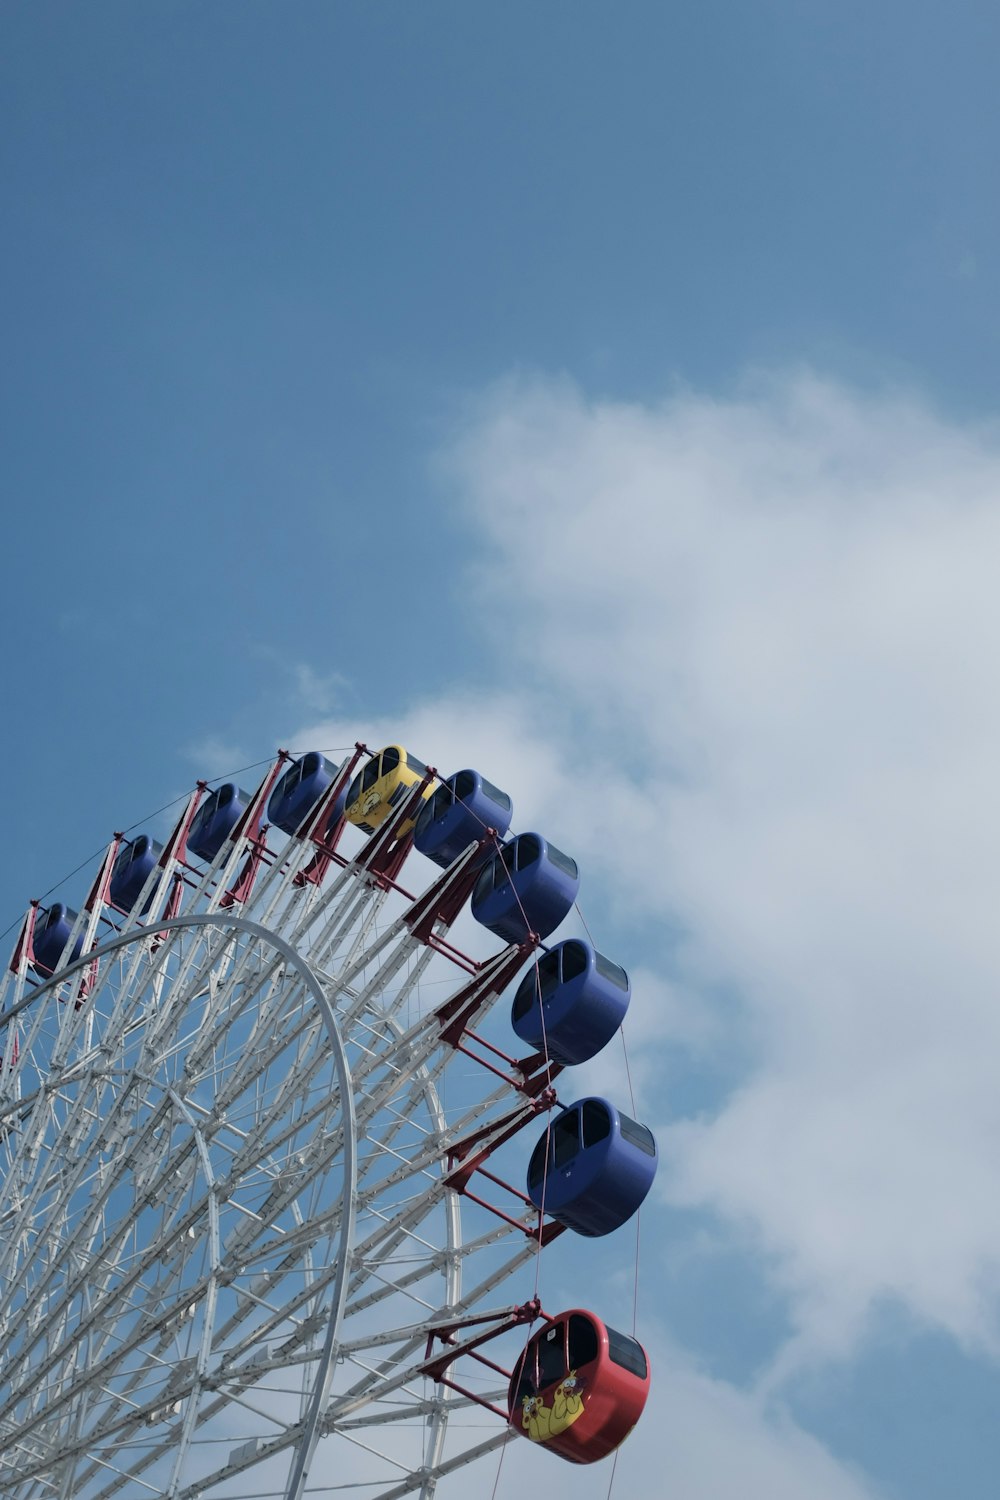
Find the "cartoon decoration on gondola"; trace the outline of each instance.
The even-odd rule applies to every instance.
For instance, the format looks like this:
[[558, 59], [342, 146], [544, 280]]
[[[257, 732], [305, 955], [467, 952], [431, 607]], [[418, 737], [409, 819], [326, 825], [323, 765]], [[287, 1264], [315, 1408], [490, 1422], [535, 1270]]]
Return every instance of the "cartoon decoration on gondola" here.
[[522, 1398], [522, 1426], [532, 1441], [547, 1441], [552, 1437], [560, 1435], [584, 1413], [582, 1390], [584, 1382], [572, 1369], [556, 1388], [550, 1409], [538, 1395], [528, 1394]]

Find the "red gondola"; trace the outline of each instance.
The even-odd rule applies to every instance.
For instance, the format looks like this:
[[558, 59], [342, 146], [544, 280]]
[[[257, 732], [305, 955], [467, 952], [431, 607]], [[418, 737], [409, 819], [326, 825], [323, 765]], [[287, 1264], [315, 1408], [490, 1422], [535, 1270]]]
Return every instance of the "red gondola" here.
[[648, 1359], [642, 1346], [635, 1339], [609, 1328], [591, 1312], [575, 1308], [550, 1320], [532, 1337], [514, 1369], [509, 1390], [509, 1422], [512, 1429], [570, 1461], [583, 1464], [597, 1461], [613, 1451], [628, 1436], [641, 1414], [648, 1395], [650, 1381]]

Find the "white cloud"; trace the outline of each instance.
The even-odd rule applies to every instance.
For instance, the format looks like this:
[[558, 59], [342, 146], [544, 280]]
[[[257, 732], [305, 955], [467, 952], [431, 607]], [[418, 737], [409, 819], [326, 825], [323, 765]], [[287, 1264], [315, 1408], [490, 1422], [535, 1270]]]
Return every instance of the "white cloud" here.
[[339, 672], [317, 673], [308, 663], [295, 663], [292, 668], [296, 689], [303, 708], [307, 711], [323, 713], [329, 712], [342, 695], [347, 680]]
[[876, 1492], [869, 1482], [836, 1461], [823, 1446], [786, 1417], [768, 1415], [756, 1400], [739, 1392], [725, 1382], [711, 1380], [678, 1362], [667, 1366], [657, 1390], [658, 1419], [647, 1434], [639, 1427], [633, 1437], [644, 1442], [648, 1483], [637, 1492], [648, 1494], [663, 1493], [665, 1488], [690, 1500], [799, 1500], [806, 1494], [816, 1500], [872, 1500]]
[[211, 734], [190, 744], [182, 751], [186, 759], [198, 767], [198, 776], [211, 780], [234, 772], [234, 768], [242, 766], [252, 761], [253, 757], [237, 743]]
[[471, 762], [510, 768], [509, 788], [616, 891], [620, 909], [682, 932], [672, 983], [708, 993], [717, 982], [739, 986], [756, 1052], [755, 1066], [717, 1116], [684, 1122], [663, 1133], [665, 1189], [674, 1202], [713, 1207], [768, 1253], [793, 1301], [803, 1350], [844, 1350], [879, 1297], [894, 1297], [971, 1345], [995, 1346], [1000, 1232], [1000, 1106], [994, 1076], [1000, 1036], [994, 916], [1000, 902], [1000, 812], [995, 786], [1000, 754], [1000, 698], [993, 683], [1000, 652], [1000, 448], [995, 431], [958, 427], [908, 395], [859, 395], [803, 374], [757, 383], [721, 402], [682, 393], [654, 408], [587, 401], [568, 383], [516, 382], [499, 386], [471, 411], [445, 462], [458, 499], [487, 539], [476, 583], [510, 687], [477, 705], [425, 706], [423, 734], [466, 744]]
[[[688, 1500], [811, 1500], [876, 1500], [877, 1491], [862, 1477], [832, 1457], [823, 1446], [780, 1412], [768, 1411], [757, 1398], [743, 1394], [725, 1382], [710, 1379], [667, 1346], [650, 1349], [652, 1381], [649, 1404], [643, 1418], [620, 1449], [614, 1474], [614, 1494], [676, 1495]], [[525, 1441], [514, 1439], [507, 1445], [502, 1461], [487, 1457], [480, 1465], [479, 1488], [485, 1494], [499, 1466], [498, 1500], [543, 1486], [549, 1500], [607, 1500], [613, 1462], [610, 1458], [592, 1467], [580, 1468], [539, 1453]], [[454, 1494], [469, 1494], [467, 1478]], [[447, 1483], [441, 1487], [442, 1497], [450, 1494]]]

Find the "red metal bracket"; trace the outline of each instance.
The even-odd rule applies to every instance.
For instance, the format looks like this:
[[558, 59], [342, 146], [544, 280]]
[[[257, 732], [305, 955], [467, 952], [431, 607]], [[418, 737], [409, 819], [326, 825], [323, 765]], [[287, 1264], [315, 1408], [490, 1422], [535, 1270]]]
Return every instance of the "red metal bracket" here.
[[16, 974], [19, 970], [21, 965], [25, 960], [29, 965], [34, 964], [33, 941], [33, 933], [37, 917], [37, 913], [40, 903], [37, 899], [31, 901], [9, 964], [9, 971]]
[[222, 909], [227, 909], [235, 904], [244, 902], [250, 894], [261, 865], [267, 854], [266, 836], [267, 825], [261, 821], [270, 793], [285, 765], [291, 758], [287, 751], [279, 748], [276, 761], [232, 830], [230, 839], [234, 846], [242, 839], [246, 839], [250, 846], [242, 868], [233, 885], [225, 892], [219, 904]]
[[[512, 1372], [478, 1352], [483, 1345], [519, 1326], [528, 1325], [540, 1318], [547, 1319], [536, 1296], [529, 1302], [502, 1313], [457, 1320], [429, 1329], [426, 1350], [426, 1359], [420, 1370], [437, 1382], [447, 1386], [498, 1416], [505, 1422], [510, 1418], [507, 1410], [499, 1408], [480, 1394], [451, 1380], [447, 1373], [457, 1359], [466, 1355], [510, 1381]], [[455, 1334], [465, 1328], [470, 1328], [490, 1321], [496, 1326], [475, 1337], [456, 1343]], [[434, 1340], [438, 1338], [445, 1347], [435, 1357]]]
[[404, 919], [415, 937], [429, 944], [434, 936], [434, 925], [439, 921], [451, 926], [473, 889], [482, 867], [482, 861], [477, 854], [485, 853], [487, 846], [500, 847], [495, 829], [489, 829], [479, 843], [476, 852], [469, 856], [465, 865], [457, 872], [447, 870], [420, 896]]
[[83, 905], [83, 910], [91, 914], [96, 906], [110, 905], [109, 890], [112, 870], [124, 836], [121, 832], [115, 832], [106, 854], [100, 870]]
[[251, 892], [261, 865], [264, 861], [268, 851], [265, 837], [268, 825], [263, 823], [260, 835], [253, 840], [242, 868], [235, 882], [223, 895], [219, 904], [221, 909], [227, 909], [238, 903], [242, 903], [247, 899]]
[[[447, 1156], [447, 1171], [444, 1178], [446, 1185], [469, 1199], [544, 1246], [564, 1231], [565, 1226], [554, 1221], [545, 1222], [543, 1213], [537, 1213], [536, 1222], [532, 1227], [469, 1189], [470, 1182], [475, 1173], [504, 1190], [526, 1207], [533, 1207], [529, 1197], [504, 1179], [486, 1169], [484, 1165], [494, 1151], [509, 1140], [541, 1113], [558, 1103], [554, 1090], [548, 1088], [527, 1105], [512, 1111], [502, 1120], [479, 1128], [451, 1147]], [[497, 1137], [482, 1145], [498, 1124], [505, 1127]]]
[[492, 962], [494, 967], [483, 969], [461, 990], [438, 1008], [436, 1015], [441, 1028], [441, 1039], [456, 1047], [488, 996], [497, 995], [508, 985], [534, 949], [537, 940], [530, 939], [509, 951], [506, 958], [502, 952]]
[[356, 742], [355, 753], [340, 775], [336, 778], [317, 804], [303, 837], [311, 839], [317, 847], [317, 852], [307, 866], [296, 874], [293, 882], [297, 887], [309, 883], [319, 885], [325, 877], [331, 863], [340, 857], [335, 853], [346, 822], [343, 815], [328, 826], [329, 813], [345, 785], [349, 784], [353, 771], [366, 747], [360, 742]]
[[199, 804], [208, 787], [207, 781], [199, 780], [190, 796], [186, 807], [165, 844], [158, 862], [164, 869], [173, 858], [181, 863], [186, 863], [188, 834]]
[[404, 798], [390, 820], [371, 837], [357, 858], [357, 864], [374, 874], [380, 883], [394, 883], [412, 846], [412, 828], [401, 838], [396, 838], [396, 832], [412, 815], [414, 819], [423, 797], [423, 792], [438, 775], [434, 767], [428, 767], [421, 781], [413, 785], [408, 796]]

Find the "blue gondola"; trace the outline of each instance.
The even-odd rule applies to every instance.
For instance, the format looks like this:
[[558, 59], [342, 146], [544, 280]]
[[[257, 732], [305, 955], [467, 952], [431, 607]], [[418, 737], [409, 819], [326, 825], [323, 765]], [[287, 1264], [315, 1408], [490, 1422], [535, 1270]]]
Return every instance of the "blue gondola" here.
[[187, 839], [188, 851], [208, 863], [214, 860], [249, 804], [250, 795], [233, 783], [225, 783], [207, 796], [199, 807], [192, 822]]
[[[296, 834], [311, 811], [336, 777], [338, 769], [320, 753], [313, 750], [291, 764], [278, 781], [268, 802], [267, 821], [291, 836]], [[340, 817], [346, 803], [347, 789], [346, 784], [338, 796], [327, 822], [329, 826]]]
[[[54, 971], [62, 956], [78, 914], [62, 903], [54, 903], [47, 911], [38, 913], [32, 937], [34, 968], [47, 978]], [[82, 930], [76, 937], [71, 951], [67, 954], [66, 963], [72, 962], [81, 956], [83, 944], [83, 935]]]
[[567, 1066], [584, 1062], [601, 1050], [622, 1025], [630, 1000], [630, 984], [626, 971], [595, 951], [589, 943], [570, 938], [552, 947], [524, 976], [515, 993], [511, 1017], [513, 1028], [520, 1038], [536, 1048], [546, 1050], [550, 1060]]
[[536, 833], [522, 833], [501, 848], [483, 868], [472, 894], [471, 909], [474, 918], [498, 936], [509, 942], [523, 942], [531, 932], [543, 939], [555, 930], [573, 906], [579, 887], [579, 874], [576, 862]]
[[512, 814], [512, 799], [474, 770], [466, 769], [456, 773], [440, 784], [421, 809], [414, 832], [414, 847], [445, 869], [473, 842], [480, 840], [488, 829], [492, 829], [502, 838], [508, 830]]
[[[109, 892], [111, 903], [122, 911], [130, 912], [138, 899], [147, 879], [156, 866], [162, 851], [162, 845], [144, 833], [133, 841], [123, 841], [116, 857], [112, 871]], [[152, 903], [153, 891], [144, 902], [141, 914], [146, 914]]]
[[528, 1167], [528, 1194], [535, 1206], [583, 1236], [600, 1236], [611, 1232], [627, 1221], [643, 1202], [655, 1176], [657, 1161], [656, 1143], [649, 1129], [615, 1109], [606, 1099], [591, 1097], [574, 1103], [557, 1115], [534, 1149]]

